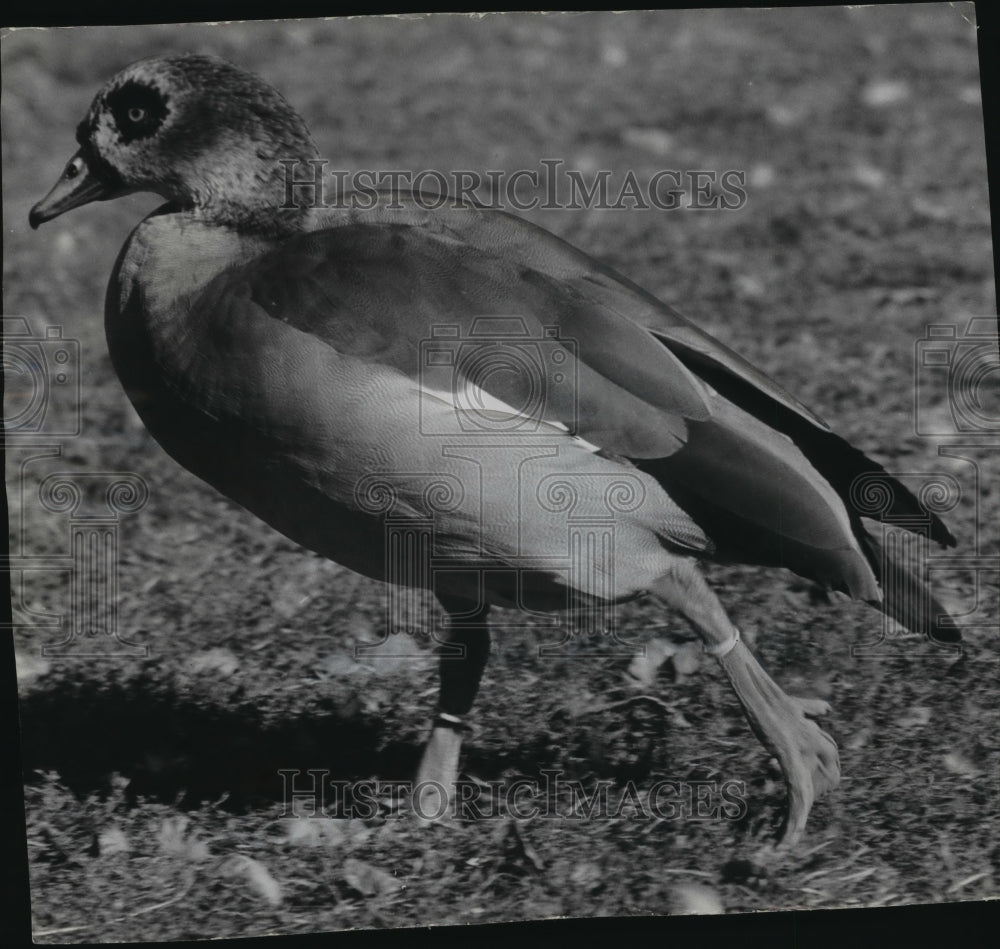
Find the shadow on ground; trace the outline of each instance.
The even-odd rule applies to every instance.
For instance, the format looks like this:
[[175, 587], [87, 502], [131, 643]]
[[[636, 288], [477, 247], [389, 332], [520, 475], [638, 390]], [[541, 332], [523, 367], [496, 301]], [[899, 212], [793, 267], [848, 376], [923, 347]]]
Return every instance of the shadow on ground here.
[[37, 690], [24, 697], [21, 705], [23, 762], [27, 782], [39, 771], [55, 771], [77, 795], [107, 789], [108, 775], [115, 772], [128, 776], [132, 794], [192, 804], [227, 796], [226, 807], [244, 808], [280, 800], [284, 789], [280, 769], [327, 769], [331, 780], [350, 780], [377, 774], [389, 780], [402, 780], [414, 770], [420, 750], [416, 742], [385, 745], [381, 727], [369, 721], [358, 708], [312, 710], [283, 717], [263, 712], [249, 702], [224, 706], [206, 703], [203, 696], [139, 678], [123, 684], [83, 682], [50, 690]]
[[[242, 689], [186, 688], [184, 684], [143, 673], [120, 680], [82, 678], [61, 680], [29, 692], [21, 699], [22, 751], [25, 780], [29, 785], [52, 771], [80, 798], [108, 791], [110, 775], [128, 777], [130, 799], [148, 798], [189, 808], [214, 800], [227, 810], [241, 811], [283, 803], [285, 788], [284, 769], [302, 773], [295, 786], [310, 783], [306, 771], [322, 770], [327, 782], [412, 781], [426, 737], [426, 720], [416, 720], [405, 702], [376, 714], [365, 710], [361, 695], [345, 690], [310, 703], [270, 704], [261, 697], [248, 698]], [[668, 774], [683, 780], [723, 779], [724, 775], [694, 759], [677, 773], [677, 749], [663, 710], [640, 703], [607, 716], [541, 715], [535, 727], [512, 731], [501, 712], [484, 711], [481, 731], [467, 739], [463, 751], [464, 771], [486, 782], [512, 777], [543, 781], [547, 768], [568, 779], [605, 779], [618, 786]]]

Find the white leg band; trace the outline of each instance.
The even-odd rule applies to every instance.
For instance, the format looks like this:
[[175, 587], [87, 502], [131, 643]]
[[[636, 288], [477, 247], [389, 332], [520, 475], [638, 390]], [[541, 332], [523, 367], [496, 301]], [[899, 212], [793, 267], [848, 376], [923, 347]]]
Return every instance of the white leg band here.
[[734, 633], [732, 638], [722, 643], [709, 646], [707, 645], [703, 646], [704, 653], [720, 659], [729, 654], [735, 647], [740, 640], [740, 634], [738, 629], [734, 627]]

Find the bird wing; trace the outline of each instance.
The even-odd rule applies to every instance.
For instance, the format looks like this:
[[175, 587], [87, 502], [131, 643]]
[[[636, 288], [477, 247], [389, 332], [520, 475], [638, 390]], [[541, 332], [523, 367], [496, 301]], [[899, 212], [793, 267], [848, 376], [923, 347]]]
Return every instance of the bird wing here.
[[[703, 530], [671, 500], [654, 478], [632, 467], [621, 455], [632, 447], [667, 454], [683, 446], [688, 418], [642, 398], [641, 383], [610, 379], [566, 341], [546, 333], [550, 308], [558, 306], [558, 284], [519, 279], [510, 264], [429, 234], [391, 227], [359, 225], [297, 236], [249, 260], [231, 266], [171, 305], [169, 314], [138, 312], [152, 300], [149, 254], [142, 269], [148, 292], [119, 294], [127, 301], [120, 316], [114, 316], [116, 367], [133, 396], [139, 391], [151, 432], [180, 462], [281, 530], [331, 557], [350, 564], [349, 539], [325, 540], [324, 524], [334, 515], [322, 499], [354, 511], [381, 512], [368, 493], [372, 474], [393, 494], [395, 515], [436, 519], [436, 539], [450, 556], [520, 563], [524, 557], [554, 557], [569, 510], [611, 516], [619, 499], [616, 539], [637, 565], [616, 570], [614, 594], [628, 595], [653, 579], [652, 565], [662, 563], [663, 545], [703, 554], [713, 547]], [[676, 370], [676, 401], [696, 417], [707, 416], [706, 392], [668, 352], [655, 349], [661, 372]], [[552, 397], [534, 400], [533, 373], [478, 371], [471, 362], [511, 350], [552, 381]], [[423, 343], [442, 349], [456, 358], [450, 367], [428, 359]], [[460, 500], [442, 512], [434, 506], [442, 485]], [[455, 447], [472, 443], [493, 461], [464, 457]], [[523, 474], [530, 497], [506, 489]], [[146, 321], [146, 343], [128, 328]], [[442, 324], [459, 336], [434, 336]], [[368, 533], [356, 545], [374, 546]]]
[[[839, 496], [786, 435], [759, 422], [703, 383], [646, 327], [629, 318], [618, 299], [593, 292], [590, 283], [532, 268], [501, 244], [491, 253], [440, 226], [363, 218], [296, 237], [215, 282], [225, 295], [266, 313], [277, 326], [287, 324], [380, 377], [389, 370], [410, 380], [422, 402], [420, 417], [408, 421], [414, 440], [427, 433], [429, 395], [488, 425], [497, 409], [481, 399], [488, 397], [531, 420], [562, 428], [608, 455], [634, 461], [666, 492], [663, 502], [684, 511], [683, 526], [659, 531], [676, 542], [695, 530], [711, 539], [699, 549], [733, 550], [731, 534], [740, 536], [739, 558], [772, 562], [776, 556], [760, 546], [793, 552], [788, 567], [874, 598], [878, 593]], [[366, 422], [376, 441], [385, 439], [386, 415], [399, 419], [406, 407], [390, 407], [384, 395]], [[536, 371], [512, 372], [503, 355], [521, 354]], [[404, 439], [394, 441], [395, 463], [413, 463], [399, 456]], [[547, 361], [561, 355], [557, 383]], [[466, 387], [483, 395], [462, 398]], [[211, 288], [202, 295], [202, 304], [217, 292]]]
[[[769, 433], [759, 433], [780, 456], [787, 453], [784, 445], [773, 436], [786, 435], [808, 460], [808, 467], [832, 488], [851, 514], [854, 532], [860, 534], [859, 514], [894, 523], [921, 524], [931, 538], [945, 546], [955, 546], [956, 540], [937, 515], [924, 509], [912, 492], [871, 459], [830, 430], [825, 422], [752, 364], [634, 283], [542, 228], [504, 212], [477, 207], [448, 205], [430, 213], [427, 199], [397, 191], [370, 210], [329, 211], [330, 223], [348, 223], [363, 220], [402, 224], [449, 236], [463, 244], [487, 251], [559, 282], [566, 292], [588, 301], [585, 307], [571, 307], [561, 320], [564, 333], [582, 338], [600, 329], [602, 344], [619, 334], [629, 339], [630, 347], [611, 347], [609, 361], [621, 357], [622, 365], [608, 368], [628, 377], [631, 344], [642, 345], [626, 327], [640, 327], [648, 333], [644, 342], [657, 341], [695, 378], [722, 397], [708, 413], [718, 421], [735, 407], [765, 423]], [[723, 430], [741, 424], [731, 419], [713, 428], [702, 425], [702, 442], [711, 441], [721, 462], [732, 456], [732, 441]], [[743, 516], [747, 508], [737, 500], [743, 492], [738, 478], [708, 499], [711, 506]], [[877, 482], [887, 501], [880, 511], [857, 508], [854, 495], [859, 485]], [[671, 468], [680, 472], [686, 453], [674, 454]], [[770, 527], [771, 515], [758, 510], [756, 523]], [[690, 478], [701, 478], [702, 465], [697, 465]], [[804, 505], [813, 504], [807, 492], [801, 495]], [[737, 441], [745, 440], [745, 433], [736, 433]], [[766, 468], [756, 476], [767, 479]], [[633, 457], [650, 458], [648, 452]], [[602, 318], [591, 323], [596, 312]]]
[[[274, 436], [276, 452], [298, 452], [329, 481], [332, 471], [362, 471], [371, 463], [414, 471], [412, 454], [430, 416], [423, 411], [437, 399], [476, 423], [504, 424], [503, 412], [564, 431], [582, 458], [594, 446], [605, 456], [632, 460], [660, 491], [660, 505], [683, 512], [676, 530], [652, 528], [685, 546], [753, 562], [777, 563], [870, 600], [879, 597], [872, 570], [861, 551], [840, 476], [858, 469], [857, 460], [882, 470], [827, 430], [765, 376], [633, 285], [545, 231], [503, 214], [466, 208], [431, 213], [411, 204], [400, 211], [380, 206], [372, 212], [338, 211], [321, 214], [317, 230], [297, 235], [215, 278], [196, 296], [193, 323], [213, 328], [240, 357], [226, 365], [214, 394], [197, 393], [200, 402], [243, 400], [235, 414]], [[352, 379], [328, 380], [314, 395], [302, 393], [302, 380], [313, 380], [315, 360], [332, 358]], [[406, 380], [411, 398], [394, 404], [371, 385]], [[536, 367], [542, 398], [528, 373], [512, 371], [500, 356], [514, 352]], [[267, 396], [281, 375], [297, 375], [299, 383]], [[801, 432], [830, 441], [811, 451]], [[242, 341], [251, 314], [258, 339]]]
[[[396, 190], [364, 210], [348, 209], [350, 195], [345, 197], [345, 208], [326, 213], [323, 220], [330, 225], [350, 225], [363, 221], [383, 225], [402, 224], [443, 235], [559, 281], [565, 289], [573, 289], [606, 315], [613, 315], [618, 333], [622, 333], [622, 322], [638, 325], [662, 340], [670, 350], [698, 364], [712, 366], [742, 380], [790, 412], [829, 432], [827, 423], [750, 362], [632, 281], [545, 229], [503, 211], [467, 204], [438, 206], [427, 196]], [[628, 374], [636, 355], [625, 353], [624, 368]], [[591, 329], [582, 318], [579, 324], [582, 337]]]
[[459, 399], [465, 386], [479, 389], [538, 420], [556, 422], [608, 453], [631, 458], [673, 455], [686, 441], [689, 421], [709, 418], [708, 391], [668, 348], [658, 345], [650, 333], [557, 278], [431, 229], [387, 222], [355, 223], [294, 237], [238, 273], [249, 299], [271, 316], [319, 339], [338, 352], [375, 365], [392, 367], [429, 390], [451, 390]]

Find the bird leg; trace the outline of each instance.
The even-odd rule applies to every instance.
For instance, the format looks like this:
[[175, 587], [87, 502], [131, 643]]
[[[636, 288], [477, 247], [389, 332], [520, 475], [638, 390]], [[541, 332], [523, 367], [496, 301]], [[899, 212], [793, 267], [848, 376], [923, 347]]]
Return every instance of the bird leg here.
[[489, 605], [476, 606], [466, 602], [438, 596], [449, 615], [448, 637], [440, 659], [440, 692], [437, 716], [419, 766], [414, 791], [414, 807], [421, 820], [436, 820], [447, 814], [454, 797], [464, 725], [462, 718], [471, 710], [489, 654], [490, 638], [487, 620]]
[[705, 651], [718, 659], [741, 703], [751, 728], [763, 745], [775, 755], [784, 773], [788, 796], [787, 814], [780, 842], [783, 847], [793, 846], [802, 835], [814, 799], [839, 784], [840, 772], [837, 745], [812, 719], [829, 711], [827, 702], [787, 696], [764, 670], [744, 643], [718, 600], [692, 562], [678, 560], [674, 567], [650, 589], [685, 615], [703, 640]]

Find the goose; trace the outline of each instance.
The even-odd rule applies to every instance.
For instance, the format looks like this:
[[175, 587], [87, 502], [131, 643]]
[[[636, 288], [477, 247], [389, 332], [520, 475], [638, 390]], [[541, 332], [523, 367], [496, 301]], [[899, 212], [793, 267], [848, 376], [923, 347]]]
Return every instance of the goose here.
[[[162, 448], [185, 468], [302, 546], [367, 576], [433, 592], [449, 618], [441, 653], [439, 701], [416, 781], [454, 795], [463, 734], [490, 650], [488, 615], [493, 605], [538, 612], [600, 609], [646, 595], [684, 616], [730, 681], [754, 733], [781, 765], [787, 792], [780, 846], [800, 840], [814, 799], [840, 782], [838, 747], [816, 720], [831, 710], [825, 701], [788, 696], [762, 667], [700, 572], [703, 560], [779, 567], [873, 605], [915, 632], [944, 643], [957, 639], [955, 623], [913, 570], [905, 583], [881, 584], [887, 570], [908, 571], [863, 519], [909, 519], [936, 543], [953, 547], [956, 538], [905, 487], [752, 364], [637, 285], [539, 226], [467, 199], [432, 208], [419, 193], [399, 189], [371, 203], [288, 201], [288, 162], [310, 173], [319, 156], [305, 123], [278, 92], [256, 76], [214, 56], [172, 53], [131, 63], [101, 87], [76, 132], [78, 148], [53, 188], [29, 213], [32, 228], [82, 205], [145, 190], [166, 200], [129, 235], [113, 269], [106, 299], [106, 337], [115, 371], [142, 421]], [[852, 486], [875, 479], [888, 499], [875, 513], [860, 503]]]

